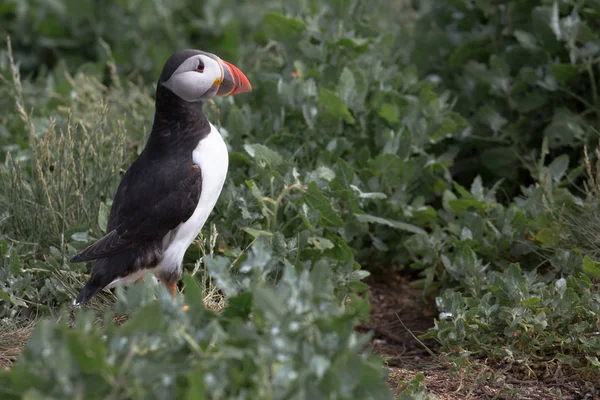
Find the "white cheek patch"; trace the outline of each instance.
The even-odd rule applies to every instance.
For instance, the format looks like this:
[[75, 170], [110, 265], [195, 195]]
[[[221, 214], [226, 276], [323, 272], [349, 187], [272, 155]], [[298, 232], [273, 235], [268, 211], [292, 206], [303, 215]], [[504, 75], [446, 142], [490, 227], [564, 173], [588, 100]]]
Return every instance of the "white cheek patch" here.
[[[162, 84], [169, 89], [179, 97], [186, 101], [191, 102], [202, 100], [205, 95], [212, 89], [216, 80], [222, 78], [222, 72], [218, 62], [208, 57], [200, 55], [191, 58], [183, 62], [172, 75], [170, 79]], [[196, 67], [200, 58], [204, 64], [204, 72], [200, 72], [196, 71]]]
[[199, 100], [202, 96], [211, 87], [201, 76], [202, 74], [196, 71], [188, 71], [178, 74], [174, 74], [164, 85], [179, 97], [189, 102], [193, 102]]

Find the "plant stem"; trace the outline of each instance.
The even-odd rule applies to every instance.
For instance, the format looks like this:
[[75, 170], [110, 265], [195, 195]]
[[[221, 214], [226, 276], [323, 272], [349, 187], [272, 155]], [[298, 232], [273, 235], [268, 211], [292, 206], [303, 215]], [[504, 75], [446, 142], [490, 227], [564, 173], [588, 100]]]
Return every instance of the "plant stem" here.
[[600, 125], [600, 104], [597, 85], [592, 62], [586, 62], [585, 65], [589, 76], [592, 95], [593, 101], [593, 107], [596, 111], [597, 121], [598, 125]]
[[279, 206], [285, 195], [293, 189], [297, 189], [305, 193], [305, 190], [301, 184], [295, 183], [285, 188], [280, 194], [277, 198], [273, 207], [273, 214], [271, 222], [271, 231], [274, 232], [276, 231], [277, 224], [277, 218], [278, 210]]

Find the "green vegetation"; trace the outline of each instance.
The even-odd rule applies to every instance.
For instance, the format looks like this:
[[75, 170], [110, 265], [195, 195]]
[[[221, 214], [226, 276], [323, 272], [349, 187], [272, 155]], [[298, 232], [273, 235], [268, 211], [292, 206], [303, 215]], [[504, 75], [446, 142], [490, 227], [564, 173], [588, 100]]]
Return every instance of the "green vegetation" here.
[[[0, 4], [0, 24], [11, 38], [0, 49], [0, 159], [0, 331], [42, 318], [25, 350], [9, 372], [0, 373], [0, 395], [7, 398], [373, 399], [392, 398], [380, 357], [368, 354], [369, 337], [354, 332], [357, 324], [369, 317], [367, 273], [407, 276], [439, 313], [434, 327], [421, 338], [435, 339], [458, 368], [466, 368], [466, 359], [483, 358], [508, 364], [534, 375], [541, 368], [565, 371], [583, 381], [596, 382], [600, 372], [600, 246], [599, 241], [600, 153], [595, 152], [600, 128], [600, 2], [595, 0], [437, 1], [390, 2], [357, 0], [240, 2], [179, 0], [168, 2], [145, 0], [94, 2], [9, 0]], [[152, 124], [154, 84], [164, 61], [173, 50], [186, 46], [211, 51], [238, 65], [255, 88], [251, 94], [212, 101], [205, 110], [230, 147], [230, 170], [226, 187], [203, 233], [187, 253], [183, 296], [190, 309], [187, 313], [152, 281], [101, 295], [87, 311], [73, 310], [69, 305], [86, 279], [87, 266], [67, 263], [70, 256], [104, 233], [110, 202], [122, 173], [140, 150]], [[400, 398], [429, 398], [420, 374], [405, 386]], [[599, 388], [588, 385], [584, 395], [600, 395]]]

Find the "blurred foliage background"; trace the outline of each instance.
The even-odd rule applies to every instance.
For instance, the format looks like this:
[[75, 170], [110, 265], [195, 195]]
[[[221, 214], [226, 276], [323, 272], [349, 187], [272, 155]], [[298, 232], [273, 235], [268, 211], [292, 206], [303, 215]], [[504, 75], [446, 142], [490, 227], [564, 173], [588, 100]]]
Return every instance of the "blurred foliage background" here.
[[[440, 311], [434, 327], [424, 337], [435, 338], [448, 354], [480, 356], [530, 367], [548, 361], [590, 378], [600, 371], [600, 313], [598, 241], [598, 136], [600, 124], [600, 2], [596, 0], [436, 1], [343, 0], [282, 2], [160, 0], [5, 0], [0, 3], [0, 25], [4, 31], [0, 59], [0, 186], [0, 315], [7, 330], [46, 316], [11, 372], [0, 375], [4, 399], [39, 393], [54, 397], [185, 398], [358, 398], [391, 399], [380, 360], [362, 351], [369, 338], [353, 332], [357, 323], [368, 317], [367, 287], [361, 281], [369, 272], [406, 275]], [[185, 315], [150, 282], [117, 295], [103, 294], [91, 309], [72, 317], [68, 305], [84, 282], [88, 266], [67, 264], [69, 257], [103, 233], [111, 200], [122, 173], [141, 150], [152, 124], [154, 85], [165, 60], [175, 49], [192, 47], [215, 53], [244, 70], [254, 89], [251, 94], [213, 101], [204, 108], [229, 145], [231, 162], [228, 182], [207, 227], [186, 255], [185, 301], [196, 311]], [[204, 309], [203, 301], [218, 303], [218, 313]], [[121, 327], [118, 316], [126, 312], [131, 316]]]

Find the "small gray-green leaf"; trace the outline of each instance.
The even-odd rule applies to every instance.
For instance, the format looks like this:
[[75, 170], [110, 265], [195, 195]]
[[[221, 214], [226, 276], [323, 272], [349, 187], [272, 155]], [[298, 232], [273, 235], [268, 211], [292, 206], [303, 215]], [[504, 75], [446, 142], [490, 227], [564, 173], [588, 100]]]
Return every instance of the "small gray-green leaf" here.
[[552, 161], [549, 166], [549, 171], [551, 176], [553, 180], [557, 183], [563, 178], [568, 168], [569, 162], [569, 155], [563, 154]]
[[591, 278], [597, 279], [600, 278], [600, 263], [598, 263], [586, 255], [583, 260], [583, 270], [586, 275]]
[[387, 197], [388, 196], [384, 193], [380, 192], [368, 192], [366, 193], [361, 191], [358, 187], [354, 185], [350, 185], [350, 188], [357, 192], [359, 198], [374, 199], [386, 199]]
[[8, 303], [14, 304], [13, 300], [9, 294], [1, 290], [0, 291], [0, 299]]
[[229, 259], [219, 256], [214, 257], [206, 257], [204, 260], [208, 271], [210, 275], [214, 280], [218, 288], [222, 290], [225, 295], [230, 297], [238, 294], [239, 288], [229, 271], [230, 264]]
[[332, 242], [328, 239], [321, 237], [309, 237], [308, 239], [308, 243], [312, 245], [316, 248], [320, 250], [325, 250], [332, 249], [334, 246], [333, 242]]
[[359, 281], [364, 279], [370, 275], [369, 271], [363, 270], [355, 270], [348, 274], [346, 278], [349, 282], [355, 281]]
[[550, 25], [551, 28], [554, 33], [557, 40], [561, 40], [562, 38], [562, 31], [560, 25], [560, 21], [558, 3], [557, 1], [554, 1], [552, 11]]
[[89, 234], [86, 232], [78, 232], [71, 235], [71, 239], [74, 241], [82, 243], [86, 243], [90, 240], [89, 238]]
[[243, 227], [245, 228], [240, 228], [244, 231], [253, 237], [253, 238], [257, 238], [261, 236], [265, 236], [269, 237], [273, 235], [273, 233], [268, 231], [260, 230], [248, 227]]
[[552, 64], [551, 69], [552, 73], [556, 80], [562, 84], [567, 84], [574, 80], [578, 75], [578, 67], [575, 65], [563, 63]]
[[398, 113], [397, 107], [395, 105], [388, 103], [383, 103], [380, 108], [379, 107], [378, 113], [381, 117], [387, 120], [391, 124], [399, 122], [400, 120]]
[[475, 199], [480, 200], [484, 200], [484, 192], [481, 175], [477, 175], [473, 182], [471, 186], [471, 193]]
[[263, 285], [254, 288], [253, 292], [255, 304], [259, 310], [261, 310], [269, 320], [274, 321], [281, 319], [286, 314], [286, 310], [281, 300], [272, 289]]
[[361, 193], [359, 194], [359, 198], [372, 199], [386, 199], [387, 197], [388, 196], [384, 193], [380, 192], [370, 192], [366, 193]]
[[477, 113], [476, 118], [484, 124], [490, 127], [495, 133], [499, 132], [502, 127], [508, 123], [508, 120], [501, 115], [498, 111], [493, 108], [489, 106], [484, 106], [479, 109]]
[[273, 12], [267, 12], [263, 18], [263, 23], [266, 29], [272, 38], [276, 40], [291, 39], [297, 39], [298, 35], [306, 29], [306, 23], [299, 19], [287, 17], [279, 13]]
[[319, 89], [318, 100], [319, 98], [319, 104], [325, 107], [326, 113], [334, 117], [342, 117], [346, 122], [350, 124], [354, 124], [355, 120], [342, 99], [334, 92], [330, 90], [326, 89]]
[[311, 358], [310, 364], [310, 368], [314, 373], [319, 380], [322, 379], [326, 372], [330, 366], [331, 362], [325, 357], [320, 355], [316, 355]]
[[418, 226], [400, 221], [392, 220], [379, 217], [367, 214], [356, 214], [355, 216], [359, 222], [372, 223], [380, 224], [388, 226], [397, 229], [417, 234], [426, 234], [426, 231], [419, 227]]
[[322, 180], [329, 182], [334, 179], [336, 175], [334, 171], [329, 168], [324, 166], [320, 166], [315, 170], [307, 174], [306, 182]]
[[353, 73], [345, 66], [341, 74], [337, 89], [337, 92], [340, 98], [348, 105], [352, 105], [356, 95], [356, 91], [355, 87], [356, 85]]
[[280, 154], [261, 144], [247, 144], [243, 147], [249, 155], [253, 158], [257, 160], [262, 167], [266, 165], [272, 168], [276, 168], [278, 166], [283, 163], [283, 158]]
[[520, 44], [525, 48], [530, 50], [534, 50], [537, 49], [537, 41], [535, 36], [528, 32], [523, 31], [518, 29], [514, 31], [514, 35]]
[[319, 211], [321, 215], [322, 220], [331, 226], [339, 226], [343, 225], [343, 221], [339, 215], [335, 210], [331, 204], [328, 199], [318, 188], [315, 182], [309, 182], [308, 189], [306, 197], [307, 203], [313, 208]]
[[106, 232], [108, 220], [108, 217], [110, 212], [110, 208], [103, 202], [101, 202], [100, 205], [98, 213], [98, 224], [102, 232]]

